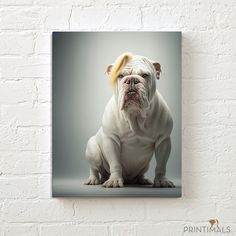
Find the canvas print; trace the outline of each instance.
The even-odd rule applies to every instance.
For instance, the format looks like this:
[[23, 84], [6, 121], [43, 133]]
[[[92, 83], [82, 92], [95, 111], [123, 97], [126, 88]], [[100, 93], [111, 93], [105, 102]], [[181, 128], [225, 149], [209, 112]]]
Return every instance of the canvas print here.
[[52, 42], [52, 55], [53, 101], [52, 118], [53, 126], [52, 147], [53, 151], [52, 162], [52, 192], [54, 197], [76, 196], [81, 197], [117, 196], [126, 197], [181, 197], [181, 32], [54, 32]]

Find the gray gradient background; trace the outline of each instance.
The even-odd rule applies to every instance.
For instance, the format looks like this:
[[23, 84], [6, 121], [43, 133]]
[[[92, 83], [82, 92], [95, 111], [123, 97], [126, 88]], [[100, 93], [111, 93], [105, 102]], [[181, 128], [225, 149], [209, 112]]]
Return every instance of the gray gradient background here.
[[[81, 32], [55, 32], [53, 35], [53, 56], [52, 60], [53, 90], [53, 177], [52, 181], [53, 191], [53, 196], [149, 196], [176, 197], [181, 195], [181, 32]], [[106, 104], [112, 95], [112, 90], [107, 76], [105, 73], [106, 66], [111, 63], [121, 54], [128, 51], [136, 54], [143, 55], [151, 59], [160, 63], [162, 71], [160, 80], [157, 83], [157, 88], [161, 93], [167, 102], [173, 115], [174, 122], [174, 126], [172, 134], [172, 148], [167, 167], [167, 176], [177, 184], [180, 188], [172, 189], [158, 189], [139, 186], [133, 187], [127, 187], [123, 189], [105, 189], [100, 186], [85, 186], [82, 184], [89, 175], [89, 166], [85, 158], [85, 150], [88, 139], [95, 134], [101, 125], [102, 115]], [[155, 162], [154, 157], [146, 176], [153, 180], [154, 176]]]

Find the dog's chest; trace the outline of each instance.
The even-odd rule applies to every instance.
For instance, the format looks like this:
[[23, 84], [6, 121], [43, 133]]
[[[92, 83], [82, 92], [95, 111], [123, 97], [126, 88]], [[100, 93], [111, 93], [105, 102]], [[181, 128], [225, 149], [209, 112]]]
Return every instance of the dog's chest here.
[[[155, 143], [158, 132], [156, 131], [154, 131], [154, 127], [152, 127], [152, 124], [147, 122], [141, 123], [137, 123], [135, 127], [130, 124], [130, 122], [126, 120], [126, 121], [123, 120], [120, 124], [118, 134], [121, 142], [124, 143], [128, 144], [129, 143], [133, 145], [148, 144], [150, 144]], [[138, 129], [138, 133], [137, 131]]]
[[121, 154], [123, 154], [125, 156], [130, 156], [130, 158], [133, 157], [137, 159], [140, 155], [140, 158], [147, 155], [149, 156], [153, 151], [155, 142], [149, 138], [145, 137], [142, 137], [136, 134], [132, 131], [128, 125], [127, 125], [126, 129], [125, 129], [120, 137], [121, 145]]
[[143, 168], [147, 168], [146, 167], [150, 161], [153, 155], [154, 149], [154, 143], [151, 142], [142, 138], [141, 138], [134, 135], [122, 140], [121, 142], [120, 151], [120, 159], [124, 174], [130, 177], [134, 175], [135, 177]]

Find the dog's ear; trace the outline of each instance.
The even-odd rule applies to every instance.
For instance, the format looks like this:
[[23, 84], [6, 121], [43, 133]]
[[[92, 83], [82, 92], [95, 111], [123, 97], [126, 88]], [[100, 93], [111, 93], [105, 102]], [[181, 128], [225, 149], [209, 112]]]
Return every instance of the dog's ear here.
[[160, 79], [161, 67], [161, 65], [157, 62], [153, 62], [153, 65], [156, 71], [156, 76], [158, 80]]
[[109, 75], [113, 67], [113, 64], [109, 64], [111, 65], [108, 65], [106, 69], [106, 73]]

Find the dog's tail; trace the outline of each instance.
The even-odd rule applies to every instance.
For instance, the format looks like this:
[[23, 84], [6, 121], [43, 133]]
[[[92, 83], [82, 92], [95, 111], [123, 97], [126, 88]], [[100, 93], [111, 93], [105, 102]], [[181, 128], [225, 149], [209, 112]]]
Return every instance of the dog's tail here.
[[133, 58], [133, 54], [128, 52], [127, 52], [125, 53], [124, 53], [117, 58], [113, 67], [112, 68], [110, 76], [111, 78], [112, 87], [114, 87], [117, 79], [119, 75], [119, 74], [123, 69], [128, 62]]

